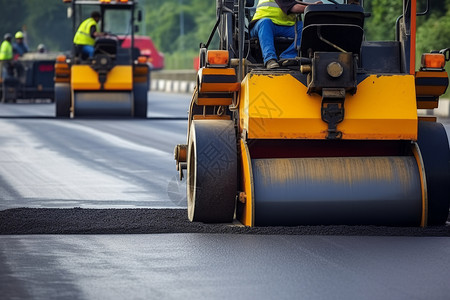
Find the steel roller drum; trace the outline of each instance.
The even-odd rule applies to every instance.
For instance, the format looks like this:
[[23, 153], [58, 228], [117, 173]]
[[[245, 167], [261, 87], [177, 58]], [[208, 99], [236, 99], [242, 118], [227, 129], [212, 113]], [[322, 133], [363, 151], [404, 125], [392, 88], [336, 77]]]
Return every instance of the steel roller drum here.
[[420, 225], [422, 214], [422, 195], [420, 174], [415, 158], [411, 156], [400, 157], [342, 157], [306, 158], [252, 159], [252, 166], [254, 185], [254, 202], [255, 226], [284, 225], [321, 225], [334, 224], [361, 225], [365, 224], [378, 225], [416, 226]]
[[131, 92], [74, 92], [74, 115], [78, 117], [81, 116], [133, 116], [133, 96]]

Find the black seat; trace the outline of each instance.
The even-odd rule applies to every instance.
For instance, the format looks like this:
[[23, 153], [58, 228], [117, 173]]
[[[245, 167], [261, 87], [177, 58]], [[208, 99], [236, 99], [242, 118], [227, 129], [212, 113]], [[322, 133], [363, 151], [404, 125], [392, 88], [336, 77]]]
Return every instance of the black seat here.
[[94, 56], [97, 54], [102, 54], [107, 55], [114, 56], [117, 54], [117, 50], [119, 46], [119, 43], [117, 38], [113, 37], [102, 37], [96, 39], [94, 47]]
[[335, 52], [344, 51], [359, 54], [364, 33], [363, 29], [364, 19], [364, 12], [362, 7], [358, 5], [344, 5], [324, 4], [322, 5], [311, 5], [306, 8], [304, 14], [304, 27], [302, 33], [300, 52], [302, 57], [309, 57], [309, 52], [314, 52], [318, 51], [325, 52]]

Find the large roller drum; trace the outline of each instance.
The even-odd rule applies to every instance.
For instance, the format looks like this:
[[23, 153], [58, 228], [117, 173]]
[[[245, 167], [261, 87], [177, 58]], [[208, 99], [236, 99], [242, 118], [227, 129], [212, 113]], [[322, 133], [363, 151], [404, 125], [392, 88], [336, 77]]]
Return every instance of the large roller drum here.
[[230, 120], [195, 120], [191, 122], [187, 157], [187, 186], [188, 216], [191, 221], [197, 221], [211, 223], [232, 222], [234, 215], [237, 186], [237, 161], [236, 142], [234, 122]]
[[421, 225], [423, 207], [421, 181], [418, 165], [413, 155], [402, 157], [338, 157], [253, 159], [251, 163], [253, 171], [255, 226], [276, 225], [316, 225], [337, 224], [360, 225], [364, 224], [379, 225]]
[[84, 92], [74, 92], [74, 116], [78, 117], [83, 116], [133, 116], [133, 93], [130, 91], [119, 92], [121, 91], [108, 92], [96, 91], [88, 92], [82, 91]]

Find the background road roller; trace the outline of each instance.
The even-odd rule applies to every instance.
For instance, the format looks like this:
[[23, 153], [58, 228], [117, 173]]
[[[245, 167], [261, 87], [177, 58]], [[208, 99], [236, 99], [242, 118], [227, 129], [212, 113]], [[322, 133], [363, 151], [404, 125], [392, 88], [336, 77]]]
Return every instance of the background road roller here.
[[444, 66], [449, 57], [449, 49], [423, 55], [419, 72], [415, 68], [415, 34], [416, 0], [403, 1], [403, 16], [399, 19], [396, 39], [392, 41], [365, 41], [363, 26], [366, 15], [361, 5], [341, 3], [308, 6], [304, 13], [304, 24], [297, 66], [267, 70], [262, 63], [258, 42], [248, 38], [245, 25], [254, 4], [240, 0], [222, 0], [217, 2], [217, 29], [220, 39], [219, 50], [207, 50], [211, 40], [200, 48], [200, 64], [195, 91], [190, 105], [187, 144], [175, 146], [175, 158], [181, 178], [186, 168], [188, 216], [191, 221], [210, 222], [232, 222], [234, 217], [246, 226], [341, 224], [356, 225], [421, 226], [445, 224], [449, 213], [450, 185], [450, 152], [446, 132], [434, 117], [418, 117], [417, 108], [436, 109], [439, 97], [448, 87], [448, 76]]
[[[134, 45], [134, 36], [136, 28], [135, 22], [141, 20], [141, 15], [137, 9], [137, 0], [62, 0], [71, 4], [68, 11], [73, 21], [73, 33], [74, 35], [80, 23], [88, 17], [92, 11], [101, 11], [100, 31], [108, 34], [97, 38], [95, 42], [93, 58], [82, 57], [75, 49], [70, 59], [64, 56], [58, 57], [55, 66], [55, 91], [56, 117], [103, 116], [123, 116], [143, 118], [147, 118], [147, 94], [149, 83], [149, 65], [145, 56], [140, 56], [139, 50]], [[119, 39], [118, 35], [131, 40], [131, 44], [126, 47], [120, 46], [124, 39]]]

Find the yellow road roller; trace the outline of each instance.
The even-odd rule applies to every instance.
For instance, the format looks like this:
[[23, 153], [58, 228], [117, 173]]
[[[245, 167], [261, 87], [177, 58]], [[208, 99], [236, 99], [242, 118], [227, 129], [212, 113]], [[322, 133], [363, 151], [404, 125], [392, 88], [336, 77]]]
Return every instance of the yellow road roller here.
[[[150, 80], [149, 65], [145, 56], [140, 56], [139, 49], [134, 46], [134, 35], [137, 28], [136, 22], [141, 20], [142, 14], [138, 8], [138, 0], [62, 0], [70, 5], [68, 9], [68, 15], [73, 19], [73, 32], [74, 36], [81, 23], [88, 18], [93, 11], [100, 13], [100, 18], [98, 28], [102, 35], [95, 38], [93, 55], [89, 56], [82, 52], [80, 47], [75, 44], [71, 57], [62, 56], [58, 57], [55, 66], [55, 97], [56, 117], [62, 118], [73, 117], [95, 117], [102, 116], [147, 118], [147, 94]], [[120, 46], [124, 39], [131, 39], [131, 46], [125, 47]]]
[[[449, 49], [423, 54], [419, 71], [415, 67], [416, 0], [403, 1], [403, 14], [398, 20], [395, 41], [365, 41], [364, 36], [364, 19], [368, 14], [360, 4], [345, 1], [306, 6], [303, 17], [303, 26], [298, 55], [288, 67], [266, 69], [263, 64], [258, 41], [249, 38], [246, 26], [255, 6], [247, 0], [217, 0], [217, 22], [208, 42], [201, 45], [199, 72], [189, 111], [187, 144], [175, 146], [175, 158], [180, 177], [186, 176], [188, 216], [190, 220], [208, 223], [231, 222], [235, 219], [247, 226], [344, 225], [421, 226], [445, 224], [449, 211], [450, 187], [450, 155], [449, 144], [444, 126], [431, 116], [418, 117], [418, 109], [432, 109], [437, 107], [439, 98], [446, 90], [449, 79], [444, 67], [449, 58]], [[219, 50], [208, 49], [216, 30], [219, 36]], [[288, 43], [275, 40], [277, 51], [281, 52]]]

